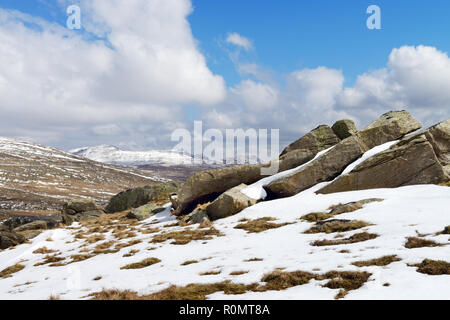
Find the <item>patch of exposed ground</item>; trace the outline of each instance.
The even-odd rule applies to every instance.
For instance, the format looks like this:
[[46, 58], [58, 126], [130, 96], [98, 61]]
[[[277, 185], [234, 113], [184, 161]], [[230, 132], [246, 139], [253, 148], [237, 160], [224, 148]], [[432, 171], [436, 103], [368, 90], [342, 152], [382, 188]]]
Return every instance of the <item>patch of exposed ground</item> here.
[[270, 217], [264, 217], [257, 219], [253, 220], [249, 220], [245, 219], [245, 223], [244, 220], [240, 220], [244, 223], [237, 224], [234, 228], [237, 229], [242, 229], [248, 232], [249, 233], [259, 233], [270, 229], [274, 229], [282, 227], [293, 223], [285, 223], [277, 224], [269, 221], [273, 221], [277, 219]]
[[411, 266], [417, 267], [417, 272], [429, 275], [450, 275], [450, 263], [441, 260], [437, 260], [425, 259], [419, 264], [413, 265]]
[[385, 266], [390, 264], [394, 262], [401, 261], [401, 259], [395, 255], [390, 255], [388, 256], [384, 256], [379, 258], [368, 260], [358, 261], [351, 263], [354, 265], [359, 267], [374, 266]]
[[182, 231], [168, 232], [162, 233], [155, 235], [151, 241], [151, 243], [160, 243], [164, 242], [168, 240], [173, 240], [170, 244], [179, 245], [186, 245], [192, 241], [199, 240], [209, 240], [213, 239], [213, 236], [223, 236], [223, 234], [216, 229], [212, 227], [208, 229], [195, 229], [187, 228]]
[[329, 220], [317, 222], [315, 225], [304, 233], [326, 233], [345, 232], [355, 230], [372, 225], [364, 221], [356, 220], [346, 220], [332, 219], [334, 220]]
[[313, 242], [312, 245], [315, 246], [329, 246], [336, 245], [349, 244], [366, 241], [374, 239], [378, 237], [378, 235], [365, 232], [361, 232], [363, 233], [358, 233], [354, 235], [344, 239], [330, 240], [318, 240]]
[[0, 278], [8, 278], [12, 276], [12, 274], [16, 273], [24, 269], [25, 267], [24, 265], [20, 264], [15, 264], [15, 265], [8, 267], [0, 271]]
[[428, 240], [414, 237], [408, 237], [407, 240], [406, 244], [405, 242], [405, 247], [409, 249], [417, 248], [430, 247], [435, 247], [442, 246], [442, 245], [432, 240]]
[[122, 267], [121, 268], [122, 270], [127, 269], [139, 269], [144, 268], [157, 263], [161, 262], [161, 260], [157, 258], [151, 257], [152, 258], [148, 258], [136, 263], [129, 264]]

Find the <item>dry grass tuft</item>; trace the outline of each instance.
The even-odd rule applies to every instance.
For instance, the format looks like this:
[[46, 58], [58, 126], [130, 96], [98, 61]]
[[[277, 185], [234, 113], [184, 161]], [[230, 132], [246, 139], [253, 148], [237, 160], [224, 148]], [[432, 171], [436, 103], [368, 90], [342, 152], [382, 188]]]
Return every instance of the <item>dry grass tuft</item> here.
[[418, 267], [417, 272], [418, 272], [430, 275], [450, 275], [450, 263], [446, 262], [447, 261], [437, 260], [425, 259], [419, 264], [414, 265], [412, 266]]
[[244, 223], [239, 224], [234, 227], [236, 229], [241, 229], [245, 230], [249, 233], [258, 233], [271, 229], [279, 228], [288, 225], [292, 223], [290, 223], [276, 224], [271, 222], [269, 222], [277, 219], [270, 217], [263, 217], [265, 218], [260, 218], [255, 220], [251, 220]]
[[221, 271], [216, 271], [213, 270], [209, 271], [203, 272], [198, 275], [202, 276], [215, 275], [217, 275], [221, 273]]
[[69, 257], [73, 260], [68, 263], [68, 264], [73, 263], [80, 262], [91, 258], [95, 256], [96, 255], [90, 254], [76, 254]]
[[440, 186], [445, 186], [450, 187], [450, 180], [446, 182], [440, 184]]
[[385, 256], [378, 258], [370, 260], [353, 262], [352, 264], [359, 267], [372, 266], [384, 266], [389, 265], [389, 264], [394, 262], [401, 261], [402, 260], [395, 255], [391, 255], [389, 256]]
[[323, 286], [332, 289], [342, 289], [335, 298], [338, 299], [343, 298], [350, 290], [354, 290], [358, 289], [364, 285], [364, 284], [372, 274], [365, 272], [349, 272], [345, 271], [343, 272], [333, 271], [325, 273], [324, 278], [332, 279]]
[[284, 272], [277, 270], [268, 274], [264, 275], [261, 281], [267, 283], [263, 286], [258, 288], [257, 291], [278, 290], [283, 290], [287, 289], [291, 287], [302, 285], [308, 283], [312, 279], [319, 279], [321, 276], [306, 272], [300, 271], [288, 272]]
[[442, 232], [442, 234], [450, 234], [450, 225], [448, 226], [446, 226]]
[[60, 257], [56, 255], [48, 255], [46, 256], [45, 256], [43, 261], [35, 264], [34, 266], [39, 266], [47, 264], [52, 264], [49, 266], [61, 266], [60, 262], [66, 259], [64, 257]]
[[136, 292], [128, 290], [120, 291], [122, 290], [102, 290], [104, 291], [94, 293], [89, 295], [89, 296], [93, 297], [93, 300], [139, 300], [139, 297]]
[[409, 249], [415, 248], [430, 247], [434, 247], [443, 246], [431, 240], [422, 239], [414, 237], [409, 237], [408, 239], [407, 237], [407, 242], [405, 243], [405, 247]]
[[334, 216], [330, 214], [325, 212], [312, 212], [301, 217], [300, 219], [303, 220], [310, 222], [316, 222], [328, 219]]
[[48, 248], [44, 246], [45, 247], [42, 247], [33, 251], [33, 254], [48, 254], [57, 252], [56, 250], [48, 249]]
[[151, 257], [152, 258], [148, 258], [136, 263], [129, 264], [120, 268], [121, 270], [128, 269], [139, 269], [144, 268], [157, 263], [161, 262], [161, 260], [160, 259]]
[[304, 232], [308, 234], [315, 233], [326, 233], [345, 232], [354, 230], [369, 226], [371, 225], [365, 221], [355, 220], [328, 220], [330, 221], [319, 222], [314, 226]]
[[93, 277], [93, 281], [98, 281], [102, 279], [102, 276], [98, 276], [94, 278]]
[[140, 251], [138, 250], [132, 249], [134, 250], [131, 250], [127, 253], [122, 256], [125, 257], [129, 257], [133, 256]]
[[366, 241], [374, 239], [378, 237], [378, 235], [365, 232], [361, 233], [358, 233], [350, 237], [344, 239], [332, 240], [318, 240], [313, 242], [312, 245], [315, 246], [327, 246], [336, 245], [349, 244]]
[[200, 261], [197, 260], [188, 260], [184, 262], [180, 265], [183, 266], [184, 266], [197, 263]]
[[162, 233], [154, 236], [151, 243], [159, 243], [164, 242], [168, 240], [173, 240], [170, 244], [179, 245], [186, 245], [192, 241], [199, 240], [209, 240], [213, 239], [213, 236], [222, 236], [224, 235], [213, 227], [209, 229], [192, 229], [188, 228], [182, 231]]
[[53, 301], [61, 300], [60, 296], [52, 295], [47, 299]]
[[259, 262], [264, 260], [261, 258], [251, 258], [243, 261], [246, 262]]
[[246, 274], [250, 271], [234, 271], [229, 274], [232, 276], [234, 276]]
[[0, 278], [7, 278], [11, 277], [11, 275], [20, 271], [24, 269], [25, 267], [24, 265], [20, 264], [15, 264], [15, 265], [8, 267], [0, 271]]

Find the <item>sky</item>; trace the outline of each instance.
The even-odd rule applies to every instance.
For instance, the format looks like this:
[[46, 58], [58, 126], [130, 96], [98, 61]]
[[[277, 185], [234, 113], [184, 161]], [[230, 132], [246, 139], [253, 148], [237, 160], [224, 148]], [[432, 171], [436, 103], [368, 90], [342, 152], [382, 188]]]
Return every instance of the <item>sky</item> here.
[[[192, 129], [195, 120], [202, 121], [204, 129], [279, 129], [281, 147], [321, 124], [332, 125], [334, 121], [345, 118], [353, 119], [360, 129], [386, 111], [406, 109], [426, 127], [450, 118], [450, 37], [449, 2], [444, 0], [348, 1], [318, 0], [314, 1], [286, 0], [282, 2], [270, 0], [126, 0], [0, 0], [0, 136], [21, 138], [65, 149], [106, 144], [131, 150], [170, 149], [177, 143], [171, 141], [171, 133], [180, 128]], [[80, 7], [81, 29], [67, 29], [67, 7], [74, 4]], [[377, 5], [380, 9], [381, 29], [369, 29], [367, 7]]]

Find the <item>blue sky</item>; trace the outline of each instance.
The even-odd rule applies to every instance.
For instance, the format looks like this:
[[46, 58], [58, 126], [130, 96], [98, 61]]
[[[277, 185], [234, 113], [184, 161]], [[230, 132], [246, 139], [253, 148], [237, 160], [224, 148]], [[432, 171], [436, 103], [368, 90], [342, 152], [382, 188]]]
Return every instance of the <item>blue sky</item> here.
[[[0, 0], [0, 9], [13, 9], [58, 25], [50, 34], [20, 26], [23, 18], [7, 11], [0, 20], [0, 37], [10, 40], [0, 44], [0, 109], [4, 120], [0, 120], [0, 135], [25, 138], [67, 149], [86, 145], [113, 144], [128, 148], [168, 148], [170, 133], [178, 127], [191, 128], [194, 120], [203, 120], [207, 128], [279, 128], [282, 144], [286, 144], [316, 126], [343, 118], [354, 119], [358, 126], [365, 125], [383, 112], [404, 107], [427, 126], [450, 115], [450, 60], [447, 53], [450, 49], [450, 2], [442, 0], [349, 1], [323, 0], [310, 1], [290, 0], [279, 1], [265, 0], [166, 0], [105, 1], [99, 0]], [[66, 7], [71, 4], [79, 4], [82, 12], [82, 31], [66, 30]], [[366, 26], [368, 5], [378, 5], [381, 9], [382, 30], [369, 30]], [[101, 43], [79, 36], [96, 31], [99, 25], [107, 28], [106, 43]], [[246, 49], [228, 41], [232, 32], [252, 44]], [[252, 65], [254, 73], [241, 71]], [[159, 32], [146, 29], [161, 25]], [[28, 92], [27, 100], [20, 92]], [[9, 84], [2, 90], [2, 81]], [[124, 11], [131, 14], [122, 19]], [[72, 120], [66, 123], [68, 114]]]
[[[255, 48], [248, 55], [248, 59], [281, 73], [288, 73], [295, 69], [325, 66], [342, 70], [346, 78], [346, 84], [351, 85], [358, 75], [369, 70], [383, 67], [391, 50], [402, 45], [424, 45], [435, 46], [446, 52], [450, 50], [450, 20], [448, 16], [450, 12], [450, 2], [445, 0], [426, 1], [422, 0], [369, 1], [357, 0], [344, 1], [328, 0], [307, 1], [303, 0], [286, 0], [282, 2], [270, 0], [229, 0], [225, 1], [211, 0], [193, 0], [194, 11], [188, 18], [195, 38], [199, 41], [200, 50], [207, 57], [208, 65], [214, 72], [223, 75], [229, 85], [238, 83], [240, 78], [227, 55], [220, 44], [229, 32], [236, 32], [253, 40]], [[65, 7], [59, 5], [57, 0], [1, 0], [0, 7], [17, 10], [44, 18], [49, 21], [65, 25], [66, 21]], [[369, 16], [366, 12], [367, 7], [373, 4], [378, 5], [382, 11], [382, 30], [368, 30], [365, 22]]]

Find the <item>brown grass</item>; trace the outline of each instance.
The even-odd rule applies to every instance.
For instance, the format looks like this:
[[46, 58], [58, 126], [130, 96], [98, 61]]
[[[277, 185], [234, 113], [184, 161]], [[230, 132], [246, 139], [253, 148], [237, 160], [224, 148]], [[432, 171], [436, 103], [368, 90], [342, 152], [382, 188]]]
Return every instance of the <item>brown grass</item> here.
[[57, 256], [58, 255], [49, 255], [45, 256], [43, 261], [35, 264], [34, 266], [39, 266], [47, 264], [51, 264], [51, 266], [61, 266], [58, 263], [64, 260], [65, 260], [65, 258]]
[[261, 281], [267, 283], [263, 286], [258, 288], [258, 291], [277, 290], [284, 290], [291, 287], [302, 285], [308, 283], [312, 279], [319, 279], [321, 276], [306, 272], [300, 271], [288, 272], [284, 272], [277, 270], [265, 275], [264, 275]]
[[445, 186], [450, 187], [450, 180], [446, 182], [440, 184], [440, 186]]
[[118, 290], [112, 289], [114, 290], [105, 290], [88, 295], [94, 298], [92, 299], [95, 300], [139, 300], [139, 297], [136, 292], [128, 290], [120, 291], [122, 290]]
[[313, 212], [302, 216], [300, 219], [303, 220], [310, 222], [316, 222], [328, 219], [334, 216], [330, 214], [325, 212]]
[[447, 261], [437, 260], [425, 259], [419, 264], [414, 265], [412, 266], [418, 267], [417, 272], [418, 272], [430, 275], [450, 275], [450, 263], [446, 262]]
[[47, 299], [53, 301], [61, 300], [60, 296], [52, 295]]
[[448, 226], [446, 226], [442, 232], [442, 234], [450, 234], [450, 225]]
[[161, 262], [161, 260], [157, 258], [151, 257], [152, 258], [148, 258], [136, 263], [129, 264], [120, 268], [121, 270], [128, 269], [139, 269], [144, 268], [157, 263]]
[[131, 250], [127, 253], [122, 256], [125, 257], [129, 257], [133, 256], [140, 251], [138, 250], [132, 249], [134, 250]]
[[243, 261], [246, 262], [256, 262], [263, 261], [263, 259], [261, 258], [251, 258]]
[[334, 240], [318, 240], [313, 242], [312, 245], [315, 246], [326, 246], [337, 245], [348, 244], [366, 241], [374, 239], [378, 237], [378, 235], [365, 232], [361, 233], [358, 233], [350, 237], [344, 239]]
[[0, 271], [0, 278], [7, 278], [11, 277], [11, 275], [20, 271], [24, 269], [25, 267], [24, 265], [20, 264], [15, 264], [15, 265], [8, 267]]
[[221, 271], [216, 271], [213, 270], [209, 271], [203, 272], [198, 275], [202, 276], [215, 275], [217, 275], [221, 273]]
[[239, 224], [234, 227], [236, 229], [241, 229], [245, 230], [249, 233], [258, 233], [271, 229], [279, 228], [288, 225], [292, 223], [290, 223], [276, 224], [271, 222], [269, 222], [277, 219], [270, 217], [263, 217], [265, 218], [260, 218], [255, 220], [251, 220], [244, 223]]
[[414, 237], [409, 237], [408, 239], [407, 237], [407, 242], [405, 243], [405, 247], [409, 249], [415, 248], [430, 247], [437, 247], [442, 245], [430, 240], [422, 239]]
[[170, 244], [179, 245], [186, 245], [192, 241], [199, 240], [209, 240], [213, 239], [213, 236], [224, 236], [219, 231], [212, 227], [208, 229], [192, 229], [188, 228], [182, 231], [162, 233], [154, 236], [151, 243], [160, 243], [164, 242], [168, 240], [173, 240]]
[[95, 256], [96, 255], [90, 254], [76, 254], [69, 257], [73, 260], [69, 262], [69, 264], [72, 263], [80, 262], [91, 258]]
[[194, 260], [188, 260], [184, 262], [180, 265], [184, 266], [197, 263], [200, 261]]
[[44, 246], [45, 247], [42, 247], [33, 251], [33, 254], [48, 254], [57, 252], [56, 250], [48, 249], [48, 248]]
[[230, 273], [230, 275], [234, 276], [246, 274], [250, 271], [234, 271]]
[[98, 276], [94, 278], [93, 277], [93, 281], [98, 281], [102, 279], [102, 276]]
[[335, 298], [338, 299], [343, 298], [349, 291], [359, 289], [367, 281], [371, 274], [366, 272], [350, 272], [346, 271], [342, 272], [335, 271], [331, 271], [324, 275], [327, 279], [332, 279], [323, 286], [332, 289], [342, 289]]
[[331, 220], [318, 223], [305, 232], [305, 233], [309, 234], [314, 233], [326, 233], [345, 232], [354, 230], [369, 226], [371, 225], [365, 221], [355, 220]]
[[353, 262], [352, 264], [359, 267], [372, 266], [384, 266], [389, 265], [389, 264], [394, 262], [401, 261], [402, 260], [395, 255], [391, 255], [389, 256], [385, 256], [378, 258], [370, 260]]

